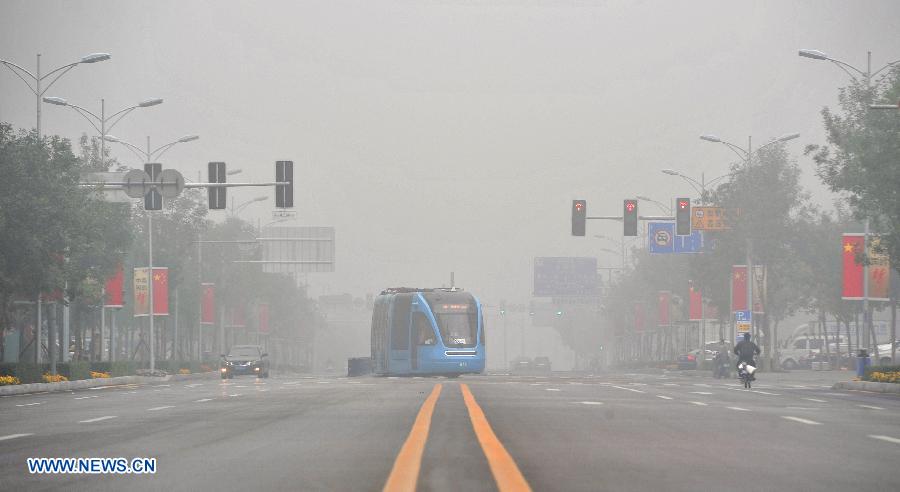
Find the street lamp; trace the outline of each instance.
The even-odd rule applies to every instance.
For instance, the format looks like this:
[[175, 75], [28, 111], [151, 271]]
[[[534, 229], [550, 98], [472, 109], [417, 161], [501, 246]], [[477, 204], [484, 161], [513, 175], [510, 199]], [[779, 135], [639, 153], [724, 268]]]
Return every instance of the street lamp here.
[[662, 210], [662, 211], [671, 215], [672, 213], [672, 207], [649, 197], [643, 196], [636, 196], [635, 198], [639, 200], [650, 202], [654, 204]]
[[[120, 121], [134, 109], [151, 107], [163, 103], [163, 99], [159, 98], [149, 99], [132, 106], [123, 109], [107, 117], [105, 114], [105, 100], [101, 98], [101, 111], [99, 116], [96, 114], [82, 107], [69, 103], [66, 99], [58, 97], [44, 97], [43, 101], [54, 105], [70, 107], [83, 117], [100, 133], [101, 147], [101, 164], [105, 165], [105, 145], [107, 133]], [[111, 122], [107, 127], [107, 124], [110, 120]]]
[[[0, 59], [0, 63], [7, 67], [27, 85], [31, 92], [35, 94], [37, 102], [36, 109], [36, 129], [39, 140], [42, 136], [41, 129], [41, 108], [42, 98], [44, 94], [56, 81], [73, 68], [80, 64], [90, 64], [110, 59], [109, 53], [93, 53], [84, 56], [78, 61], [61, 66], [43, 75], [41, 73], [41, 54], [37, 54], [37, 68], [35, 74], [20, 66], [7, 60]], [[55, 76], [44, 88], [42, 85], [42, 80], [55, 75]], [[25, 76], [34, 81], [34, 87], [31, 83]]]
[[890, 104], [873, 104], [869, 105], [869, 108], [872, 109], [887, 110], [900, 109], [900, 100], [898, 100], [898, 103], [894, 105]]
[[[898, 64], [900, 60], [896, 60], [888, 63], [873, 73], [871, 66], [871, 51], [867, 51], [867, 63], [865, 72], [843, 61], [831, 58], [819, 50], [800, 49], [798, 54], [802, 57], [830, 61], [843, 70], [852, 79], [858, 83], [858, 79], [848, 70], [852, 70], [864, 77], [867, 90], [871, 89], [871, 78], [886, 69]], [[869, 271], [868, 261], [863, 264], [863, 304], [864, 318], [863, 343], [868, 349], [871, 344], [870, 335], [872, 317], [869, 307]], [[870, 226], [870, 220], [867, 215], [864, 222], [864, 238], [863, 251], [868, 252], [868, 238]], [[870, 109], [886, 109], [893, 108], [889, 105], [869, 105]], [[892, 353], [895, 349], [896, 344], [892, 344]], [[896, 108], [900, 109], [900, 100]]]
[[[147, 210], [148, 222], [148, 269], [150, 277], [149, 300], [149, 321], [150, 353], [150, 368], [151, 374], [155, 369], [155, 349], [154, 326], [153, 271], [153, 224], [152, 219], [153, 215], [152, 211]], [[150, 163], [155, 158], [157, 159], [170, 148], [180, 143], [190, 142], [199, 138], [197, 135], [185, 135], [169, 143], [152, 150], [150, 146], [150, 137], [147, 135], [147, 148], [145, 152], [137, 146], [111, 135], [104, 135], [103, 139], [107, 141], [119, 143], [125, 146], [134, 153], [144, 160], [145, 163]]]
[[146, 163], [150, 163], [155, 159], [159, 159], [168, 149], [175, 145], [192, 141], [199, 139], [199, 135], [185, 135], [171, 142], [152, 150], [150, 146], [150, 137], [147, 135], [147, 142], [146, 151], [135, 145], [111, 135], [104, 135], [103, 140], [122, 144], [134, 153]]
[[700, 205], [705, 205], [707, 194], [707, 187], [718, 181], [728, 177], [730, 177], [735, 173], [728, 173], [717, 177], [709, 181], [705, 181], [705, 173], [701, 173], [701, 180], [697, 180], [673, 169], [662, 169], [661, 172], [665, 174], [682, 178], [684, 180], [694, 188], [700, 196]]
[[234, 218], [238, 214], [245, 208], [253, 203], [268, 200], [269, 196], [258, 196], [248, 201], [244, 202], [236, 207], [234, 205], [234, 199], [232, 196], [232, 201], [231, 214]]
[[[795, 139], [799, 137], [800, 133], [788, 133], [774, 139], [755, 150], [752, 149], [752, 137], [748, 137], [748, 147], [744, 149], [730, 142], [723, 140], [716, 136], [711, 134], [701, 135], [702, 140], [714, 143], [721, 143], [725, 145], [733, 152], [741, 158], [747, 168], [751, 166], [753, 154], [771, 145]], [[752, 243], [749, 234], [747, 238], [746, 253], [747, 283], [746, 304], [747, 310], [752, 312], [753, 308], [752, 297], [753, 296], [754, 272], [751, 253], [752, 251]], [[766, 359], [768, 362], [768, 370], [772, 369], [775, 344], [774, 338], [771, 333], [766, 333], [768, 343]]]

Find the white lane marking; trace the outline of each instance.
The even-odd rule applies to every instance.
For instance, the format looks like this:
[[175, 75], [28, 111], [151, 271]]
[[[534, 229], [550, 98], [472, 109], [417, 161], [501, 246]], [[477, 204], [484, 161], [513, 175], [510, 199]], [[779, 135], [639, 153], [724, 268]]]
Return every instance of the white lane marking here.
[[740, 407], [728, 407], [726, 408], [738, 411], [750, 411], [750, 410]]
[[648, 384], [644, 383], [632, 382], [634, 383], [630, 383], [631, 385], [638, 386], [645, 386]]
[[560, 389], [556, 388], [545, 388], [546, 391], [561, 391]]
[[678, 386], [678, 384], [674, 383], [663, 383], [664, 386]]
[[823, 393], [824, 395], [833, 396], [848, 396], [845, 394], [839, 393], [835, 393], [832, 392], [828, 393]]
[[695, 383], [692, 385], [702, 387], [710, 387], [710, 385], [709, 384], [701, 383]]
[[90, 395], [92, 396], [88, 396], [78, 397], [74, 398], [74, 400], [78, 400], [96, 398], [98, 398], [102, 395]]
[[0, 436], [0, 441], [10, 440], [16, 438], [29, 436], [34, 435], [31, 433], [22, 433], [18, 434], [14, 434], [5, 436]]
[[284, 385], [292, 385], [301, 384], [305, 381], [293, 381], [291, 382], [286, 382], [282, 384]]
[[150, 408], [147, 409], [147, 411], [155, 411], [162, 410], [170, 408], [174, 408], [174, 406], [168, 405], [166, 406], [162, 406]]
[[620, 389], [638, 393], [645, 393], [645, 392], [640, 390], [618, 386], [611, 386], [618, 389]]
[[798, 385], [788, 385], [794, 388], [803, 389], [807, 388], [806, 386]]
[[317, 381], [317, 384], [328, 384], [331, 382], [327, 381]]
[[689, 403], [699, 406], [707, 406], [707, 404], [703, 402], [696, 401], [692, 401]]
[[202, 386], [204, 384], [202, 383], [191, 383], [193, 384], [188, 384], [184, 386], [187, 388], [193, 388], [198, 386]]
[[862, 404], [856, 405], [862, 408], [863, 408], [875, 410], [884, 410], [884, 408], [876, 406], [866, 405]]
[[235, 397], [242, 396], [242, 394], [230, 394], [227, 396], [231, 397]]
[[785, 408], [791, 410], [798, 410], [811, 411], [820, 410], [820, 408], [806, 407], [789, 406]]
[[212, 401], [212, 399], [210, 398], [204, 398], [202, 399], [196, 400], [193, 402], [203, 402]]
[[782, 418], [793, 421], [809, 425], [823, 425], [819, 422], [818, 422], [810, 420], [797, 417], [789, 416], [782, 416]]
[[819, 399], [813, 398], [802, 398], [805, 400], [820, 403], [825, 403], [828, 401]]
[[781, 396], [780, 394], [768, 392], [757, 390], [751, 390], [751, 392], [768, 395], [777, 396]]
[[695, 391], [690, 393], [693, 393], [691, 394], [707, 395], [711, 395], [714, 393], [709, 392]]
[[594, 401], [582, 401], [580, 402], [574, 402], [586, 405], [602, 405], [603, 403], [604, 402]]
[[[895, 438], [893, 437], [881, 435], [868, 435], [868, 437], [875, 439], [881, 440], [897, 444], [900, 444], [900, 439]], [[1, 438], [0, 438], [1, 441], [3, 439]]]
[[235, 388], [245, 388], [248, 386], [244, 385], [236, 385]]
[[662, 395], [655, 395], [659, 398], [667, 400], [672, 400], [673, 398], [668, 396]]
[[34, 403], [20, 404], [15, 405], [18, 407], [30, 406], [39, 405], [43, 402], [32, 402]]
[[117, 418], [117, 416], [103, 416], [96, 418], [79, 421], [79, 423], [91, 423], [105, 420]]
[[169, 387], [172, 385], [168, 384], [159, 384], [155, 386], [162, 387]]

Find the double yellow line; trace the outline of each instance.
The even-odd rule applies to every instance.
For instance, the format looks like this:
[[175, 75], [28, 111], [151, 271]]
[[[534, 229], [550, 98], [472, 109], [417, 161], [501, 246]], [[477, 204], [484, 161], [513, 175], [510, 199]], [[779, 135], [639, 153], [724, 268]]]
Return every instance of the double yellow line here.
[[[459, 385], [477, 438], [486, 457], [499, 492], [527, 491], [531, 489], [515, 462], [493, 431], [484, 413], [466, 384]], [[422, 457], [427, 440], [433, 413], [442, 389], [442, 384], [436, 384], [434, 388], [423, 404], [416, 418], [411, 431], [399, 453], [384, 488], [384, 492], [415, 492], [420, 469]]]

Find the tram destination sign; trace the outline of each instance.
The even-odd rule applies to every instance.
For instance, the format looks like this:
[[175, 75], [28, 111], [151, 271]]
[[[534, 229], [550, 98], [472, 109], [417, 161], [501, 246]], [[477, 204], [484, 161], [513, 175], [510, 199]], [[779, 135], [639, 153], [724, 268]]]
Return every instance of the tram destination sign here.
[[599, 280], [597, 266], [597, 259], [593, 257], [535, 257], [534, 262], [534, 296], [541, 297], [588, 296], [595, 296], [599, 294]]

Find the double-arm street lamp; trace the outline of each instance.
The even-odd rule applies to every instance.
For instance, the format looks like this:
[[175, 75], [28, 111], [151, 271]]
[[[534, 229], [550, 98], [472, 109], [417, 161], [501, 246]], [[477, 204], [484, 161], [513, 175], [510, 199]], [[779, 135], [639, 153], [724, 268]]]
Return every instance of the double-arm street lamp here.
[[126, 147], [134, 153], [145, 163], [153, 162], [154, 159], [158, 159], [170, 148], [180, 143], [185, 143], [199, 139], [199, 135], [186, 135], [164, 145], [152, 150], [150, 144], [150, 137], [147, 135], [147, 145], [145, 150], [133, 144], [111, 135], [104, 135], [103, 140], [111, 142], [119, 143]]
[[[36, 97], [36, 129], [39, 140], [42, 136], [41, 129], [41, 106], [44, 93], [61, 77], [66, 73], [75, 67], [81, 64], [90, 64], [110, 59], [109, 53], [93, 53], [83, 57], [78, 61], [61, 66], [47, 73], [42, 75], [41, 70], [41, 54], [37, 54], [37, 65], [36, 72], [33, 73], [22, 67], [10, 61], [0, 59], [0, 63], [8, 68], [24, 82]], [[42, 86], [42, 82], [46, 79], [52, 77], [52, 79], [46, 86]]]
[[155, 106], [163, 103], [163, 99], [159, 98], [148, 99], [137, 104], [123, 109], [107, 116], [105, 112], [105, 100], [101, 98], [101, 109], [100, 116], [80, 106], [69, 103], [66, 99], [58, 97], [44, 97], [43, 101], [50, 104], [67, 107], [71, 108], [87, 120], [100, 135], [101, 145], [101, 163], [105, 165], [105, 144], [108, 131], [112, 130], [114, 126], [132, 111], [138, 108], [143, 108]]
[[[150, 287], [149, 290], [149, 310], [150, 366], [151, 373], [155, 370], [155, 347], [156, 343], [154, 329], [153, 266], [153, 224], [152, 220], [153, 212], [148, 210], [148, 267]], [[200, 138], [196, 135], [186, 135], [169, 143], [152, 150], [150, 146], [150, 137], [147, 135], [147, 144], [146, 151], [135, 145], [110, 135], [106, 135], [102, 138], [107, 141], [119, 143], [125, 146], [134, 153], [146, 163], [150, 163], [162, 156], [169, 149], [178, 144], [193, 141]]]
[[259, 196], [252, 199], [242, 203], [236, 207], [235, 207], [234, 203], [234, 199], [232, 197], [232, 202], [231, 213], [232, 217], [236, 217], [242, 210], [253, 203], [258, 202], [264, 201], [268, 199], [268, 196]]
[[639, 196], [634, 197], [637, 199], [642, 201], [646, 201], [655, 204], [661, 210], [665, 213], [672, 215], [673, 211], [672, 207], [661, 202], [646, 196]]
[[[752, 147], [752, 137], [748, 137], [748, 143], [746, 149], [711, 134], [700, 135], [700, 139], [708, 142], [724, 144], [744, 162], [746, 168], [749, 168], [752, 163], [753, 155], [771, 145], [795, 139], [799, 137], [799, 133], [789, 133], [776, 138], [754, 150]], [[746, 304], [748, 312], [753, 310], [753, 295], [754, 271], [752, 261], [752, 245], [750, 237], [748, 235], [746, 248], [747, 290]], [[774, 338], [771, 333], [766, 333], [768, 344], [766, 352], [767, 369], [771, 370], [774, 358], [773, 353], [775, 345]]]
[[662, 169], [661, 172], [668, 175], [680, 177], [693, 187], [700, 197], [699, 202], [700, 206], [705, 205], [708, 197], [707, 188], [725, 178], [730, 177], [735, 173], [728, 173], [715, 178], [709, 181], [705, 181], [705, 173], [701, 173], [701, 178], [699, 181], [678, 171], [671, 169]]

